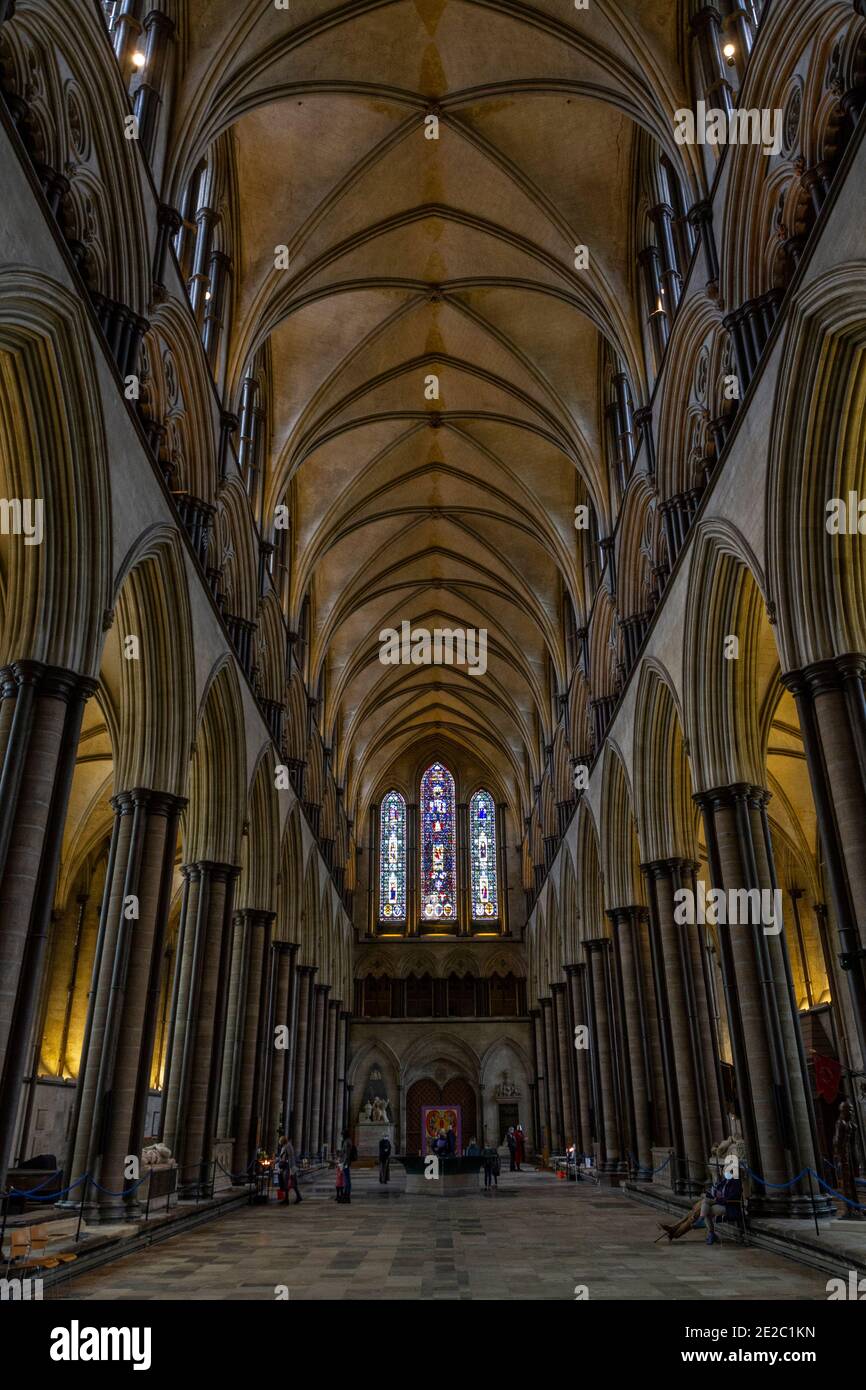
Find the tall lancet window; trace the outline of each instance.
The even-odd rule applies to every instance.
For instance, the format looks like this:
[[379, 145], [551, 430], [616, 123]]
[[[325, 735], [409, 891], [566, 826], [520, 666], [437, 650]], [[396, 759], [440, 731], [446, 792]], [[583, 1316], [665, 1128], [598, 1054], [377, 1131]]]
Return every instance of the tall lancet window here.
[[499, 916], [498, 896], [495, 817], [495, 806], [492, 796], [485, 790], [478, 790], [470, 800], [469, 816], [472, 918], [476, 921], [495, 920]]
[[380, 821], [380, 920], [388, 922], [406, 922], [406, 801], [399, 792], [391, 790], [384, 798], [381, 804]]
[[435, 762], [424, 774], [421, 781], [421, 871], [420, 898], [422, 919], [430, 921], [440, 920], [450, 922], [456, 920], [455, 791], [453, 776], [441, 763]]

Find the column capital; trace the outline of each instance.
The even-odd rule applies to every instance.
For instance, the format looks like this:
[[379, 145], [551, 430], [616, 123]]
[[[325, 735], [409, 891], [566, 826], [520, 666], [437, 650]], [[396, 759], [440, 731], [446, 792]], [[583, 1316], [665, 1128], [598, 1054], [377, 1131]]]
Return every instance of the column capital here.
[[231, 882], [241, 875], [241, 867], [216, 861], [199, 860], [181, 868], [195, 869], [200, 877], [206, 876], [227, 882]]
[[765, 788], [744, 782], [693, 793], [693, 800], [704, 810], [714, 810], [733, 806], [740, 802], [745, 801], [757, 808], [764, 808], [771, 798], [771, 792]]
[[787, 690], [795, 696], [805, 696], [811, 698], [833, 691], [842, 690], [844, 679], [855, 677], [862, 679], [866, 673], [866, 656], [859, 653], [847, 653], [842, 655], [812, 663], [800, 669], [786, 673], [781, 678], [782, 683]]
[[301, 975], [314, 977], [318, 970], [318, 967], [313, 965], [303, 964], [298, 967], [298, 973]]
[[174, 20], [162, 10], [154, 8], [149, 11], [143, 20], [143, 27], [146, 34], [152, 28], [160, 30], [165, 37], [169, 38], [173, 37], [176, 31], [176, 26]]
[[172, 235], [176, 235], [182, 224], [183, 220], [180, 212], [170, 204], [160, 203], [157, 209], [157, 222], [158, 226], [166, 228]]
[[4, 687], [3, 695], [11, 695], [15, 689], [26, 685], [35, 687], [37, 694], [63, 700], [68, 703], [77, 696], [87, 699], [98, 690], [98, 681], [65, 668], [53, 667], [41, 662], [28, 659], [19, 659], [0, 669], [0, 683]]
[[286, 954], [291, 956], [295, 954], [299, 948], [298, 943], [280, 940], [276, 940], [271, 942], [271, 948], [276, 952], [282, 954]]
[[172, 794], [139, 787], [117, 793], [110, 799], [110, 805], [121, 815], [132, 813], [139, 806], [145, 806], [150, 814], [168, 817], [180, 814], [188, 804], [187, 798], [176, 796]]
[[[671, 876], [676, 870], [689, 869], [696, 870], [699, 866], [697, 861], [684, 857], [672, 857], [645, 862], [640, 865], [641, 871], [651, 877], [658, 879]], [[640, 908], [641, 911], [646, 912], [646, 908]]]

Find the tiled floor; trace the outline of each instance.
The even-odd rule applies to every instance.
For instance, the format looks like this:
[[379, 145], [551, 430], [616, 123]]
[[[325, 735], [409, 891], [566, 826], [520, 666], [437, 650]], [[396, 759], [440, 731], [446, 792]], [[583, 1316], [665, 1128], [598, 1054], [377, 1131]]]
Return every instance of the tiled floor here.
[[707, 1249], [702, 1232], [694, 1232], [673, 1246], [652, 1243], [658, 1233], [656, 1213], [616, 1192], [558, 1181], [548, 1174], [501, 1175], [499, 1193], [440, 1199], [404, 1195], [397, 1172], [388, 1188], [380, 1187], [373, 1172], [356, 1170], [352, 1206], [337, 1206], [325, 1181], [307, 1190], [302, 1208], [275, 1206], [244, 1208], [163, 1244], [72, 1280], [62, 1291], [70, 1299], [274, 1299], [277, 1286], [285, 1285], [291, 1300], [458, 1299], [574, 1299], [576, 1285], [586, 1285], [590, 1299], [826, 1299], [826, 1276], [779, 1257], [729, 1243]]

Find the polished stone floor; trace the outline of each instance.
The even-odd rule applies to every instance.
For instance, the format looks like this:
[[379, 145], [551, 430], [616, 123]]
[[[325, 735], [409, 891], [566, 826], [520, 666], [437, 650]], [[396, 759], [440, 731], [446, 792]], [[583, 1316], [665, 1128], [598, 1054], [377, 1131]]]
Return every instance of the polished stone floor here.
[[338, 1206], [325, 1179], [306, 1189], [301, 1207], [246, 1207], [157, 1246], [70, 1281], [60, 1296], [72, 1299], [150, 1300], [273, 1299], [278, 1286], [286, 1286], [290, 1300], [432, 1300], [573, 1300], [577, 1284], [586, 1286], [590, 1300], [759, 1299], [826, 1299], [826, 1276], [780, 1257], [732, 1243], [706, 1248], [703, 1232], [694, 1232], [673, 1246], [656, 1244], [657, 1212], [619, 1194], [586, 1183], [572, 1184], [530, 1171], [502, 1175], [498, 1192], [443, 1199], [404, 1195], [397, 1171], [389, 1188], [382, 1188], [370, 1170], [356, 1170], [352, 1205]]

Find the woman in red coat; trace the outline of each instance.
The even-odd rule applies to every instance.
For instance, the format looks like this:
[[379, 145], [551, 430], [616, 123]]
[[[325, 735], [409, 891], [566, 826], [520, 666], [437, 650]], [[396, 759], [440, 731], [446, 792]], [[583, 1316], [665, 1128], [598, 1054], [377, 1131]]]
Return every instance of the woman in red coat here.
[[518, 1125], [515, 1131], [514, 1137], [515, 1141], [515, 1159], [517, 1171], [521, 1171], [521, 1165], [525, 1156], [525, 1136], [522, 1126]]

